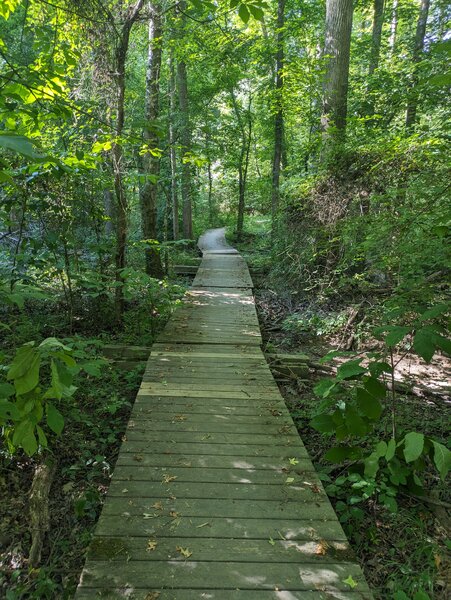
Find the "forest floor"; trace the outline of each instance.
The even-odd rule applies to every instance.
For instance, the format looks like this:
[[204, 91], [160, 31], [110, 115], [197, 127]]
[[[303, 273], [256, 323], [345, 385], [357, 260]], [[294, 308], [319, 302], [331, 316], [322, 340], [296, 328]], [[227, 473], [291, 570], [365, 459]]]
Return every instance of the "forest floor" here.
[[[396, 513], [391, 513], [373, 498], [359, 504], [359, 518], [351, 518], [343, 509], [340, 494], [332, 491], [329, 495], [376, 598], [383, 600], [425, 600], [433, 598], [443, 600], [449, 597], [451, 586], [450, 536], [451, 530], [449, 490], [432, 469], [427, 472], [426, 500], [402, 492], [397, 496], [398, 509]], [[337, 319], [337, 308], [332, 301], [328, 309], [317, 305], [313, 296], [300, 298], [297, 294], [277, 286], [274, 281], [265, 277], [268, 265], [267, 239], [262, 241], [261, 233], [266, 224], [258, 224], [238, 247], [253, 268], [263, 268], [263, 274], [254, 279], [256, 304], [264, 341], [264, 350], [269, 353], [303, 353], [316, 363], [329, 352], [350, 342], [357, 343], [360, 352], [377, 349], [378, 341], [366, 333], [370, 328], [370, 323], [362, 336], [354, 324], [348, 325], [355, 302], [350, 298], [348, 307], [341, 297], [339, 309], [344, 318]], [[425, 364], [416, 354], [395, 355], [397, 383], [411, 389], [411, 393], [401, 387], [397, 393], [398, 429], [408, 431], [417, 430], [446, 444], [449, 428], [449, 386], [451, 370], [451, 361], [442, 355], [435, 355], [431, 363]], [[332, 439], [314, 430], [310, 425], [310, 420], [318, 409], [319, 399], [314, 392], [315, 385], [329, 374], [311, 368], [308, 377], [281, 382], [279, 386], [316, 468], [323, 480], [327, 491], [336, 487], [327, 483], [339, 481], [344, 470], [342, 466], [332, 464], [322, 457], [333, 444]], [[379, 431], [390, 430], [388, 419], [381, 418]], [[326, 364], [330, 367], [338, 365], [343, 359], [338, 358]], [[308, 318], [302, 323], [302, 314], [308, 314]], [[233, 235], [227, 237], [233, 243]]]

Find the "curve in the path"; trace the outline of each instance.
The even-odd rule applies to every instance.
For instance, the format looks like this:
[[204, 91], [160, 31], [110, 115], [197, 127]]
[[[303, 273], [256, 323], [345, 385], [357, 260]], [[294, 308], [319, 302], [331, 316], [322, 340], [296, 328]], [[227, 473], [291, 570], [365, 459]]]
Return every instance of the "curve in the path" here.
[[222, 228], [217, 228], [208, 230], [199, 238], [198, 245], [203, 254], [208, 253], [231, 254], [238, 254], [237, 250], [229, 245], [225, 237], [226, 227]]

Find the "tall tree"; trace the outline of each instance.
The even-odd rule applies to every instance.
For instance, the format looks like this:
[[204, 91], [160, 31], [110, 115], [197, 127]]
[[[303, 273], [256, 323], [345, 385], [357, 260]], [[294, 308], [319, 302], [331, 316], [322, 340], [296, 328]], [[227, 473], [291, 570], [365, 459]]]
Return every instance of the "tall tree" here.
[[169, 94], [169, 142], [171, 181], [171, 202], [172, 212], [173, 234], [174, 241], [179, 239], [179, 211], [178, 200], [177, 177], [177, 168], [176, 143], [175, 127], [177, 106], [176, 91], [176, 80], [173, 49], [171, 48], [169, 63], [169, 76], [168, 80]]
[[427, 22], [430, 4], [430, 0], [421, 0], [420, 9], [417, 22], [413, 54], [413, 72], [406, 114], [406, 120], [405, 124], [407, 130], [413, 130], [416, 121], [418, 102], [419, 68], [419, 64], [422, 58], [424, 46]]
[[[382, 36], [382, 30], [384, 18], [384, 8], [385, 0], [373, 0], [373, 21], [372, 28], [371, 49], [368, 73], [368, 84], [367, 88], [368, 96], [368, 108], [367, 112], [369, 116], [374, 115], [375, 108], [373, 95], [374, 93], [374, 86], [372, 78], [379, 65]], [[367, 121], [367, 125], [373, 124], [374, 120]]]
[[116, 201], [116, 237], [115, 270], [116, 287], [115, 294], [115, 307], [116, 317], [119, 322], [122, 318], [124, 304], [123, 281], [122, 273], [126, 263], [127, 223], [128, 204], [123, 177], [124, 163], [123, 147], [121, 142], [125, 121], [126, 62], [132, 28], [139, 16], [145, 0], [137, 0], [137, 2], [128, 7], [121, 16], [122, 25], [119, 31], [115, 55], [116, 108], [115, 139], [112, 148], [112, 157], [114, 176], [114, 186]]
[[163, 272], [160, 253], [152, 241], [157, 239], [157, 200], [158, 182], [160, 171], [160, 159], [159, 152], [154, 150], [158, 147], [159, 141], [156, 123], [159, 116], [160, 77], [162, 53], [162, 22], [160, 8], [157, 4], [150, 4], [150, 11], [148, 41], [148, 49], [145, 96], [145, 125], [143, 131], [143, 136], [146, 147], [142, 162], [143, 173], [146, 178], [140, 190], [140, 200], [142, 224], [142, 233], [145, 240], [153, 240], [146, 245], [145, 254], [146, 271], [149, 275], [159, 278], [163, 277]]
[[353, 13], [353, 0], [326, 0], [326, 21], [324, 54], [326, 61], [326, 71], [324, 80], [323, 109], [321, 121], [327, 148], [332, 143], [344, 138], [346, 126], [348, 85], [349, 75], [350, 53], [351, 36]]
[[240, 133], [240, 149], [238, 163], [239, 191], [237, 221], [237, 240], [241, 241], [243, 232], [244, 222], [245, 203], [247, 180], [250, 153], [252, 137], [252, 93], [250, 89], [248, 92], [248, 104], [243, 115], [241, 111], [236, 97], [235, 92], [232, 87], [231, 94], [231, 99], [237, 122]]
[[[177, 63], [177, 81], [179, 105], [180, 115], [179, 114], [180, 134], [180, 139], [182, 150], [181, 181], [181, 189], [183, 208], [183, 235], [185, 239], [192, 239], [193, 235], [192, 222], [192, 204], [191, 173], [191, 166], [190, 161], [183, 158], [183, 155], [189, 155], [191, 151], [191, 133], [188, 98], [188, 84], [186, 63], [183, 56]], [[186, 25], [186, 2], [183, 0], [179, 3], [180, 17], [180, 24], [182, 32]]]
[[278, 0], [277, 19], [276, 62], [275, 77], [276, 111], [274, 121], [274, 148], [272, 164], [272, 192], [271, 201], [273, 225], [279, 204], [280, 190], [280, 180], [281, 162], [283, 153], [284, 135], [284, 121], [282, 96], [283, 86], [284, 50], [285, 3], [285, 0]]

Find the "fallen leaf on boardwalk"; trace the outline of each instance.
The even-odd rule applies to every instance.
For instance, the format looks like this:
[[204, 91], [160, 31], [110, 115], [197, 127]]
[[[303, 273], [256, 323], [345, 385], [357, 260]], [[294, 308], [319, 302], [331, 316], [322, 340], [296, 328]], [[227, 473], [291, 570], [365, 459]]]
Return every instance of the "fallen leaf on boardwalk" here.
[[172, 518], [178, 518], [180, 516], [179, 513], [173, 510], [174, 511], [170, 511], [169, 516]]
[[169, 483], [177, 479], [177, 476], [165, 475], [164, 475], [162, 483]]
[[146, 550], [148, 551], [152, 551], [156, 550], [158, 542], [154, 539], [149, 539], [148, 541]]
[[206, 522], [201, 524], [197, 526], [195, 527], [197, 528], [202, 528], [206, 526], [210, 526], [212, 525], [208, 522]]
[[358, 583], [353, 579], [352, 575], [349, 575], [347, 579], [343, 580], [343, 584], [344, 583], [348, 585], [353, 589], [353, 588], [357, 587]]
[[134, 455], [132, 459], [136, 461], [139, 462], [143, 461], [144, 457], [141, 455]]
[[287, 477], [285, 482], [286, 484], [290, 484], [294, 482], [296, 480], [292, 477]]
[[148, 513], [143, 513], [143, 518], [146, 519], [152, 519], [157, 517], [158, 515], [156, 513], [152, 514]]
[[299, 462], [300, 461], [295, 458], [289, 458], [289, 463], [292, 465], [297, 465]]
[[187, 418], [187, 416], [185, 415], [176, 415], [175, 418], [177, 421], [185, 421]]
[[315, 550], [315, 554], [320, 555], [325, 555], [329, 546], [329, 544], [324, 540], [320, 540], [317, 545]]
[[189, 558], [192, 554], [192, 552], [188, 549], [190, 548], [184, 548], [180, 546], [177, 546], [176, 549], [180, 554], [186, 558]]
[[149, 592], [146, 596], [144, 600], [157, 600], [160, 596], [161, 595], [160, 592]]
[[274, 546], [276, 542], [274, 541], [272, 537], [270, 537], [268, 541], [270, 545], [271, 544], [273, 546]]
[[125, 487], [122, 491], [122, 493], [127, 493], [128, 491], [127, 487], [126, 489]]
[[152, 505], [151, 506], [151, 507], [156, 509], [159, 510], [163, 510], [163, 506], [161, 502], [157, 502]]
[[321, 489], [318, 485], [314, 484], [311, 489], [312, 489], [313, 492], [319, 494], [317, 493], [321, 493]]

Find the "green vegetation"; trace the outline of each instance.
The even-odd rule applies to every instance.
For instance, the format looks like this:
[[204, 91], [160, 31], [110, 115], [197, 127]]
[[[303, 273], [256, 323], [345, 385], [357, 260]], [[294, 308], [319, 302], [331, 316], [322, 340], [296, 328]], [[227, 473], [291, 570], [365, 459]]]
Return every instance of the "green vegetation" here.
[[[354, 3], [349, 0], [233, 0], [168, 2], [164, 0], [4, 0], [0, 5], [0, 448], [2, 509], [0, 594], [9, 600], [71, 597], [104, 495], [143, 368], [125, 372], [103, 356], [104, 343], [150, 346], [182, 298], [188, 281], [175, 278], [173, 265], [197, 264], [196, 238], [209, 227], [227, 227], [228, 240], [239, 247], [253, 270], [267, 350], [307, 351], [317, 367], [310, 382], [298, 381], [286, 390], [291, 409], [378, 598], [446, 598], [447, 476], [451, 460], [446, 437], [446, 373], [449, 368], [449, 98], [449, 7], [445, 0], [381, 0]], [[29, 492], [42, 485], [43, 503], [25, 523], [21, 518]]]

